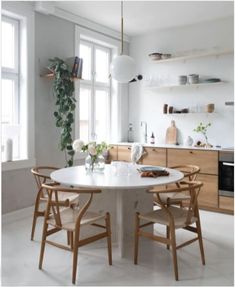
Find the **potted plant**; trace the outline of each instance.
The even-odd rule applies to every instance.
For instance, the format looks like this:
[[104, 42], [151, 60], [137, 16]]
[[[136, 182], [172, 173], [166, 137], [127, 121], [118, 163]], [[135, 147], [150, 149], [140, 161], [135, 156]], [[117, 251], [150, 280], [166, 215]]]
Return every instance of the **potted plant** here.
[[193, 131], [200, 133], [204, 136], [205, 140], [206, 144], [205, 142], [205, 147], [210, 147], [213, 145], [209, 144], [207, 134], [207, 130], [209, 126], [210, 128], [211, 124], [212, 123], [209, 123], [205, 125], [201, 122]]
[[64, 151], [65, 156], [66, 166], [73, 166], [74, 156], [75, 153], [72, 146], [73, 141], [72, 136], [72, 126], [74, 122], [74, 113], [76, 106], [76, 101], [74, 93], [74, 83], [71, 77], [71, 71], [69, 70], [69, 66], [61, 59], [56, 57], [53, 59], [49, 59], [50, 63], [48, 68], [53, 71], [54, 75], [53, 86], [53, 90], [55, 98], [55, 104], [56, 108], [54, 114], [56, 121], [56, 127], [61, 128], [59, 147], [61, 151]]

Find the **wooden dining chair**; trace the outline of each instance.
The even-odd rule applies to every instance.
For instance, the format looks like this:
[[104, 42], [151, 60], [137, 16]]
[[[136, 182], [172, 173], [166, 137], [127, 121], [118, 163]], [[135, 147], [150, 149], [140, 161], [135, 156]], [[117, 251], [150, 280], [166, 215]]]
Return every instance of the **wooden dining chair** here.
[[[58, 168], [54, 167], [42, 166], [38, 166], [40, 167], [35, 167], [31, 169], [31, 171], [35, 179], [37, 187], [37, 193], [35, 202], [34, 206], [34, 210], [32, 226], [31, 235], [31, 240], [34, 240], [34, 235], [36, 226], [37, 218], [39, 217], [43, 217], [45, 213], [45, 206], [44, 208], [40, 207], [44, 202], [44, 204], [47, 202], [48, 198], [47, 194], [43, 188], [42, 184], [53, 182], [52, 181], [50, 177], [50, 173], [58, 169]], [[61, 193], [60, 193], [59, 197], [59, 201], [63, 202], [68, 201], [66, 202], [70, 204], [76, 206], [78, 203], [78, 194], [74, 193], [75, 194]], [[70, 237], [68, 234], [68, 244], [70, 244]]]
[[[200, 168], [198, 166], [194, 165], [176, 165], [178, 166], [169, 167], [172, 169], [176, 169], [180, 171], [184, 174], [184, 178], [181, 180], [195, 181], [199, 172], [200, 172]], [[188, 199], [189, 197], [190, 196], [186, 193], [184, 192], [178, 193], [180, 192], [170, 193], [166, 193], [160, 195], [161, 199], [162, 202], [166, 202], [168, 205], [173, 204], [180, 204], [182, 207], [182, 203], [183, 201]], [[158, 196], [154, 194], [153, 196], [154, 200], [154, 204], [155, 204], [159, 205], [160, 203], [158, 201]], [[174, 184], [171, 184], [164, 187], [167, 189], [172, 187], [175, 185], [178, 187], [181, 185], [177, 182]]]
[[[147, 192], [155, 193], [158, 198], [158, 202], [160, 203], [160, 208], [145, 214], [136, 213], [135, 240], [134, 259], [134, 263], [137, 264], [138, 260], [138, 251], [139, 237], [141, 236], [146, 237], [167, 245], [171, 246], [174, 268], [175, 280], [178, 280], [179, 276], [178, 278], [177, 250], [198, 240], [200, 249], [202, 264], [205, 265], [205, 260], [202, 237], [201, 229], [199, 212], [198, 208], [197, 199], [198, 195], [203, 183], [200, 182], [190, 181], [186, 182], [182, 182], [180, 187], [176, 188], [157, 190], [152, 189]], [[161, 195], [165, 193], [186, 192], [184, 191], [189, 191], [190, 198], [188, 199], [189, 203], [187, 207], [183, 208], [176, 206], [171, 205], [169, 206], [164, 202], [161, 201]], [[166, 234], [166, 237], [154, 235], [153, 233], [147, 232], [142, 230], [142, 228], [151, 224], [155, 224], [156, 223], [170, 227], [169, 228], [169, 234]], [[176, 229], [179, 229], [182, 228], [191, 232], [196, 233], [196, 237], [181, 244], [177, 246], [176, 243]], [[141, 220], [148, 223], [140, 224], [140, 220]]]
[[[40, 255], [39, 262], [39, 269], [42, 269], [44, 253], [46, 243], [63, 249], [73, 251], [72, 283], [75, 285], [77, 268], [78, 248], [85, 245], [103, 238], [107, 237], [108, 253], [108, 259], [109, 265], [112, 265], [111, 229], [110, 222], [110, 216], [108, 212], [105, 214], [101, 214], [89, 211], [88, 210], [93, 198], [93, 194], [101, 193], [101, 190], [95, 189], [69, 188], [63, 187], [54, 183], [47, 185], [42, 183], [42, 187], [47, 191], [48, 198], [46, 211], [45, 213]], [[85, 194], [89, 197], [86, 202], [75, 209], [68, 206], [62, 209], [60, 208], [61, 204], [59, 200], [59, 194], [62, 192], [69, 194], [75, 193], [78, 194]], [[63, 230], [67, 231], [74, 235], [71, 238], [71, 246], [66, 246], [56, 242], [48, 240], [47, 236]], [[85, 225], [90, 225], [104, 229], [102, 232], [81, 240], [80, 235], [81, 228]], [[102, 220], [106, 221], [104, 225], [96, 222]]]

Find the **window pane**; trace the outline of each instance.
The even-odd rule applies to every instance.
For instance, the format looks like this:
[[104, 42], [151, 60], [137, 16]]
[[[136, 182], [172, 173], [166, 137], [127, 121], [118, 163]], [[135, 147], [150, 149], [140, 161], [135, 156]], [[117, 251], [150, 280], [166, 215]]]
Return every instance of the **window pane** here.
[[14, 89], [17, 87], [17, 80], [11, 79], [2, 79], [2, 95], [1, 100], [2, 108], [1, 112], [2, 112], [1, 118], [2, 126], [2, 157], [3, 161], [5, 160], [6, 152], [6, 140], [10, 137], [13, 141], [13, 159], [19, 159], [19, 143], [20, 127], [18, 123], [18, 118], [17, 113], [18, 115], [17, 106], [17, 101], [16, 97], [18, 92]]
[[15, 68], [16, 64], [15, 60], [15, 44], [16, 46], [15, 39], [15, 26], [12, 24], [8, 22], [2, 21], [2, 65], [3, 67], [12, 68], [12, 69]]
[[91, 80], [91, 47], [83, 44], [81, 44], [80, 47], [80, 56], [83, 60], [83, 65], [82, 78], [85, 80]]
[[86, 142], [88, 141], [89, 137], [89, 105], [90, 101], [91, 91], [90, 89], [82, 88], [80, 90], [80, 103], [79, 110], [80, 122], [80, 139]]
[[109, 79], [109, 55], [108, 51], [96, 48], [95, 52], [95, 56], [96, 62], [95, 60], [96, 74], [96, 81], [99, 82], [108, 83]]
[[97, 139], [97, 141], [103, 141], [107, 140], [108, 118], [108, 92], [103, 90], [96, 90], [95, 95], [95, 124]]
[[13, 143], [12, 145], [13, 151], [13, 160], [21, 159], [20, 158], [20, 143], [19, 145], [20, 139], [20, 125], [13, 125], [3, 124], [2, 127], [1, 149], [2, 153], [1, 152], [2, 157], [2, 161], [5, 161], [6, 159], [6, 143], [7, 139], [12, 139]]
[[3, 124], [13, 124], [14, 122], [15, 102], [15, 84], [14, 80], [8, 79], [2, 79], [2, 116], [1, 120]]

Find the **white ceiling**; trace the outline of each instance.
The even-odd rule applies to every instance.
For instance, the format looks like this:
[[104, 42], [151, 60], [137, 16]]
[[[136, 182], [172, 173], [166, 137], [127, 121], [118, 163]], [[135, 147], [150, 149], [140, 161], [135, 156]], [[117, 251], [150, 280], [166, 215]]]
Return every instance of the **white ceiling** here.
[[[130, 36], [146, 33], [153, 30], [188, 25], [200, 22], [209, 21], [215, 19], [224, 18], [233, 15], [233, 1], [124, 1], [124, 33]], [[113, 29], [113, 30], [120, 31], [120, 1], [55, 1], [56, 6], [62, 9], [97, 23]]]

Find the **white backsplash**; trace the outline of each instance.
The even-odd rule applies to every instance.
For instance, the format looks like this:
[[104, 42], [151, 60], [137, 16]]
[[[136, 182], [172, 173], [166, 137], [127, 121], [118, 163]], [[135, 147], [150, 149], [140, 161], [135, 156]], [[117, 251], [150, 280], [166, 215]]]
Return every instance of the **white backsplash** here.
[[[208, 138], [210, 143], [214, 145], [229, 146], [233, 146], [234, 130], [234, 110], [232, 106], [225, 106], [225, 101], [234, 101], [233, 77], [233, 55], [225, 55], [218, 57], [213, 56], [183, 61], [157, 64], [149, 59], [148, 54], [155, 52], [175, 53], [181, 51], [190, 51], [200, 49], [222, 48], [233, 49], [233, 18], [228, 18], [211, 22], [166, 30], [156, 31], [148, 35], [133, 37], [130, 46], [130, 54], [135, 60], [137, 64], [137, 72], [143, 75], [144, 79], [140, 81], [130, 84], [129, 105], [129, 122], [133, 123], [134, 137], [134, 141], [143, 141], [142, 130], [140, 125], [141, 121], [146, 121], [148, 125], [148, 143], [150, 140], [151, 133], [154, 132], [156, 143], [164, 143], [166, 130], [170, 125], [172, 119], [176, 121], [176, 126], [178, 129], [178, 140], [181, 145], [189, 135], [196, 141], [203, 138], [192, 130], [201, 122], [206, 123], [210, 122], [212, 125], [208, 130]], [[173, 83], [178, 75], [187, 75], [197, 73], [201, 77], [213, 78], [212, 77], [220, 78], [226, 83], [219, 85], [208, 85], [197, 87], [185, 87], [174, 89], [167, 89], [155, 91], [148, 89], [149, 85]], [[208, 103], [215, 103], [215, 112], [210, 114], [197, 113], [191, 114], [163, 115], [163, 105], [168, 104], [180, 109], [184, 108], [188, 108], [192, 111], [203, 112]]]

